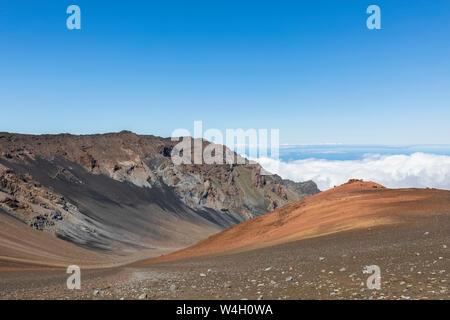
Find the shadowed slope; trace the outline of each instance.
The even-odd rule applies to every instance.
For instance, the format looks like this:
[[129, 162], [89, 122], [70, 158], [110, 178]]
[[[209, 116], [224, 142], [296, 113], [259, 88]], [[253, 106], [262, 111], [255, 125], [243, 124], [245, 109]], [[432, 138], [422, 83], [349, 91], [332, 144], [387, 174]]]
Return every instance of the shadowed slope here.
[[177, 144], [169, 139], [151, 136], [141, 136], [124, 131], [124, 132], [99, 135], [28, 135], [0, 133], [0, 209], [27, 226], [76, 244], [84, 248], [123, 254], [128, 254], [143, 250], [150, 250], [167, 252], [187, 247], [200, 240], [242, 221], [317, 192], [314, 182], [296, 183], [284, 180], [277, 176], [264, 176], [261, 166], [247, 162], [237, 165], [202, 164], [198, 165], [176, 165], [172, 162], [171, 151]]
[[105, 253], [95, 252], [85, 249], [68, 242], [55, 238], [48, 234], [29, 228], [20, 221], [8, 215], [7, 213], [0, 209], [0, 271], [9, 270], [14, 270], [38, 265], [43, 266], [56, 266], [67, 267], [68, 265], [75, 264], [82, 267], [89, 266], [111, 266], [115, 264], [123, 263], [125, 259], [115, 256], [109, 255]]

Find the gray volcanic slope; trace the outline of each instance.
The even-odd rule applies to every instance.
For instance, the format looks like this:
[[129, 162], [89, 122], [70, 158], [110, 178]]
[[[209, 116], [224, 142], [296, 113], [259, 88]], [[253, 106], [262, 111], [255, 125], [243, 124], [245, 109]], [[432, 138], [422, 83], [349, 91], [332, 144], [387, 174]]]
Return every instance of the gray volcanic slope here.
[[[0, 133], [0, 210], [29, 226], [48, 235], [74, 243], [84, 248], [117, 253], [130, 253], [150, 249], [157, 254], [188, 246], [230, 226], [318, 192], [316, 185], [312, 182], [296, 183], [284, 180], [277, 176], [265, 176], [258, 164], [222, 165], [174, 165], [171, 160], [170, 153], [176, 143], [171, 140], [152, 136], [139, 136], [127, 131], [113, 134], [77, 136], [64, 134], [40, 136]], [[0, 258], [14, 260], [13, 249], [0, 247]], [[52, 243], [45, 238], [46, 247]], [[3, 224], [3, 230], [7, 230], [7, 224]]]
[[[240, 221], [231, 215], [220, 214], [212, 210], [193, 210], [181, 201], [169, 188], [164, 186], [157, 188], [142, 188], [127, 182], [120, 182], [103, 175], [95, 175], [88, 172], [78, 164], [62, 159], [56, 159], [51, 162], [37, 157], [36, 161], [24, 163], [8, 163], [0, 158], [0, 163], [9, 167], [19, 174], [30, 174], [43, 186], [51, 190], [55, 190], [69, 202], [76, 206], [81, 214], [78, 223], [68, 223], [56, 230], [56, 235], [60, 238], [91, 248], [102, 249], [120, 248], [124, 245], [138, 249], [148, 248], [149, 245], [170, 248], [184, 246], [202, 238], [207, 234], [214, 233]], [[64, 167], [71, 177], [76, 177], [83, 183], [73, 183], [67, 174], [63, 176], [57, 176], [58, 167]]]

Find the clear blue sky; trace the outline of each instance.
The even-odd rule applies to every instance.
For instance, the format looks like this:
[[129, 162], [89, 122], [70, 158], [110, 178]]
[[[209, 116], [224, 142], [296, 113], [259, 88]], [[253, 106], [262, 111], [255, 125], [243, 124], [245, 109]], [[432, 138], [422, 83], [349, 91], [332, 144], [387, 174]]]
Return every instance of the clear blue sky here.
[[[169, 136], [176, 127], [192, 130], [193, 120], [203, 120], [205, 128], [280, 128], [281, 143], [360, 143], [369, 144], [450, 143], [450, 0], [330, 1], [255, 1], [212, 0], [158, 1], [30, 1], [0, 1], [0, 131], [31, 133], [100, 133], [125, 129], [137, 132]], [[82, 31], [71, 31], [66, 28], [66, 7], [71, 4], [80, 5], [82, 13]], [[371, 3], [381, 6], [382, 30], [373, 31], [366, 28], [366, 9]]]

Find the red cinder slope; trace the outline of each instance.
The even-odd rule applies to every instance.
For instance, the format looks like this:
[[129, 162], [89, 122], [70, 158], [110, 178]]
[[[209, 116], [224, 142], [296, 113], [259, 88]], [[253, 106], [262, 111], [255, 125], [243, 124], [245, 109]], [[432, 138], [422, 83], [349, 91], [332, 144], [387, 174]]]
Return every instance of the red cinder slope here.
[[321, 193], [285, 206], [267, 214], [234, 226], [222, 232], [212, 236], [186, 249], [148, 261], [146, 262], [160, 262], [209, 255], [213, 255], [250, 250], [308, 238], [316, 237], [351, 230], [378, 227], [396, 226], [400, 224], [415, 223], [424, 217], [442, 214], [450, 214], [450, 191], [431, 189], [388, 189], [376, 183], [359, 180], [350, 180], [348, 183]]

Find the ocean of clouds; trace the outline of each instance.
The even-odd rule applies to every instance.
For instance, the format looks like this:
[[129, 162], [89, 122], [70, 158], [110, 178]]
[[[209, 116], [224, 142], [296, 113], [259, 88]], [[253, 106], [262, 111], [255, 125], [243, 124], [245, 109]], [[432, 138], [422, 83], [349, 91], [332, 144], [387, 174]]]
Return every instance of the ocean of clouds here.
[[433, 188], [450, 189], [450, 156], [421, 153], [415, 153], [411, 155], [366, 155], [362, 160], [351, 160], [339, 161], [335, 160], [313, 159], [300, 160], [285, 162], [278, 160], [266, 158], [260, 158], [256, 160], [269, 172], [275, 173], [286, 179], [290, 179], [294, 181], [301, 181], [312, 180], [317, 183], [319, 189], [325, 190], [344, 183], [353, 178], [373, 181], [390, 188], [408, 188], [413, 187], [424, 188], [428, 187]]

